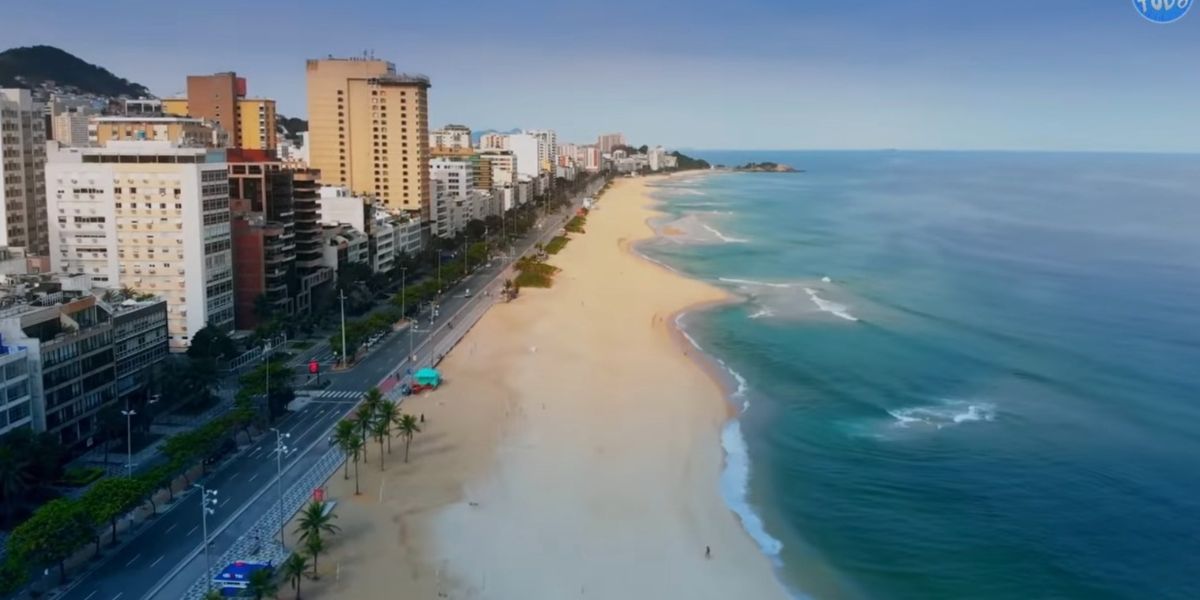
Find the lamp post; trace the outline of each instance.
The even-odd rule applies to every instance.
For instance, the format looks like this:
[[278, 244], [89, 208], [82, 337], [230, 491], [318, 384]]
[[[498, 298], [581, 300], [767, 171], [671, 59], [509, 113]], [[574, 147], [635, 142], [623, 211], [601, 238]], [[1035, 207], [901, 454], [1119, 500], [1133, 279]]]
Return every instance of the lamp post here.
[[269, 415], [271, 410], [270, 387], [270, 353], [272, 348], [269, 341], [264, 344], [263, 351], [263, 362], [265, 373], [265, 399], [268, 413]]
[[402, 317], [407, 318], [406, 307], [406, 279], [407, 267], [401, 267], [402, 277], [402, 290], [401, 294], [402, 302]]
[[284, 444], [284, 440], [290, 437], [290, 434], [283, 432], [276, 428], [270, 429], [276, 433], [276, 445], [275, 450], [277, 461], [277, 476], [276, 480], [280, 543], [283, 548], [285, 544], [284, 537], [284, 517], [282, 487], [282, 460], [285, 455], [289, 453], [288, 447]]
[[207, 590], [211, 591], [212, 577], [212, 568], [211, 557], [209, 549], [209, 539], [207, 527], [207, 516], [214, 513], [217, 502], [218, 491], [214, 489], [208, 489], [203, 485], [198, 483], [192, 485], [201, 491], [200, 505], [202, 514], [202, 527], [203, 543], [206, 565], [205, 584]]
[[344, 368], [347, 364], [347, 358], [348, 354], [346, 346], [345, 312], [345, 297], [344, 290], [339, 290], [339, 296], [341, 303], [341, 354], [342, 364]]
[[120, 411], [122, 415], [126, 416], [127, 422], [127, 460], [126, 469], [128, 478], [132, 478], [132, 461], [131, 424], [132, 416], [137, 415], [136, 411], [128, 408], [128, 402], [126, 403], [127, 409]]
[[441, 264], [441, 252], [440, 247], [437, 251], [437, 266], [438, 288], [438, 294], [440, 294], [442, 290]]

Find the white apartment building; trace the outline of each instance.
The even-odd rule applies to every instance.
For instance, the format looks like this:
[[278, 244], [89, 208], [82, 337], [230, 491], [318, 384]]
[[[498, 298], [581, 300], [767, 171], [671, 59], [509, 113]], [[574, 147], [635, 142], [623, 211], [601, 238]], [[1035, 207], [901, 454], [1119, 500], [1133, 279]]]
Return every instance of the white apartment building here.
[[64, 112], [51, 118], [53, 140], [68, 146], [83, 146], [89, 144], [89, 123], [90, 115], [83, 112]]
[[87, 275], [95, 287], [115, 289], [124, 287], [161, 296], [167, 301], [169, 342], [172, 352], [186, 350], [194, 333], [209, 324], [228, 330], [233, 327], [234, 311], [228, 172], [223, 150], [179, 146], [165, 141], [113, 141], [100, 148], [70, 148], [51, 142], [46, 174], [51, 246], [51, 269], [58, 273]]
[[665, 149], [660, 145], [648, 150], [648, 163], [651, 171], [657, 171], [664, 167], [663, 164], [663, 159], [666, 153]]
[[374, 273], [384, 273], [392, 270], [396, 264], [397, 256], [395, 227], [391, 216], [382, 211], [374, 213], [371, 229], [369, 233], [370, 253], [370, 264]]
[[0, 89], [0, 204], [4, 209], [0, 216], [0, 247], [23, 247], [29, 255], [45, 256], [49, 250], [44, 169], [45, 161], [45, 130], [42, 106], [34, 102], [28, 89]]
[[366, 198], [352, 194], [348, 188], [339, 186], [322, 186], [319, 190], [319, 216], [321, 224], [346, 224], [361, 232], [367, 231], [367, 219], [370, 212], [370, 205]]
[[402, 220], [398, 220], [394, 223], [396, 238], [395, 245], [398, 252], [413, 256], [418, 255], [424, 248], [423, 227], [419, 220], [410, 218]]
[[473, 188], [474, 174], [472, 165], [469, 161], [442, 157], [430, 159], [430, 177], [432, 181], [441, 183], [456, 196], [467, 196]]
[[32, 398], [34, 383], [31, 378], [30, 353], [26, 347], [6, 345], [0, 340], [0, 436], [21, 428], [29, 429], [33, 428]]
[[602, 166], [602, 151], [596, 146], [586, 146], [581, 149], [582, 154], [582, 158], [581, 162], [584, 170], [591, 172], [596, 172], [600, 170]]
[[537, 137], [527, 133], [508, 135], [508, 149], [512, 151], [516, 161], [515, 167], [518, 175], [534, 178], [540, 173], [539, 160], [539, 142]]
[[450, 124], [442, 128], [430, 132], [430, 148], [455, 149], [464, 149], [471, 148], [471, 130], [467, 126]]
[[515, 155], [511, 151], [505, 150], [492, 150], [482, 152], [478, 155], [480, 159], [489, 161], [491, 172], [491, 179], [493, 187], [498, 187], [504, 185], [511, 185], [515, 183], [517, 175]]
[[557, 161], [558, 150], [556, 133], [552, 130], [530, 130], [525, 133], [533, 136], [537, 141], [537, 156], [539, 172], [553, 174]]
[[568, 157], [572, 163], [578, 163], [579, 149], [581, 148], [577, 145], [572, 143], [559, 145], [557, 149], [557, 153], [559, 157]]
[[508, 142], [508, 136], [504, 134], [494, 133], [488, 133], [481, 136], [479, 146], [479, 150], [504, 150], [509, 149]]

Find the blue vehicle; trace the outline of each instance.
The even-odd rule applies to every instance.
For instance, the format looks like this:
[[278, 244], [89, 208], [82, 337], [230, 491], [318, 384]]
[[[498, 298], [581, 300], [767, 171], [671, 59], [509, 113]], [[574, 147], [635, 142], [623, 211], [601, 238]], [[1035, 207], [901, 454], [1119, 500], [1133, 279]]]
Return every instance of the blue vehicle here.
[[274, 570], [273, 564], [267, 563], [258, 563], [242, 561], [235, 561], [224, 568], [212, 579], [223, 597], [249, 597], [248, 588], [250, 580], [252, 574], [263, 569]]

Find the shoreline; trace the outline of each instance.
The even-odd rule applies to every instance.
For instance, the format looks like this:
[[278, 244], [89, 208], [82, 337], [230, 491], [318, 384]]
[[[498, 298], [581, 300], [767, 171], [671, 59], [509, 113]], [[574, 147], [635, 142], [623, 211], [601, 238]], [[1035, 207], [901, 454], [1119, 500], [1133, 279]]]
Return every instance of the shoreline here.
[[402, 411], [429, 416], [428, 428], [413, 439], [411, 462], [402, 464], [403, 441], [381, 470], [378, 444], [372, 442], [367, 463], [360, 465], [363, 495], [354, 495], [354, 478], [329, 481], [344, 532], [335, 537], [329, 555], [322, 557], [322, 580], [305, 584], [304, 595], [311, 598], [441, 597], [458, 598], [558, 598], [581, 595], [603, 598], [789, 598], [771, 563], [724, 494], [728, 457], [722, 440], [738, 413], [731, 401], [731, 382], [720, 378], [719, 360], [691, 346], [679, 322], [687, 313], [737, 301], [728, 291], [672, 271], [637, 252], [637, 244], [658, 234], [646, 221], [659, 203], [643, 178], [614, 182], [589, 217], [588, 229], [548, 262], [562, 269], [550, 290], [526, 290], [512, 303], [495, 305], [444, 361], [445, 387], [404, 401]]

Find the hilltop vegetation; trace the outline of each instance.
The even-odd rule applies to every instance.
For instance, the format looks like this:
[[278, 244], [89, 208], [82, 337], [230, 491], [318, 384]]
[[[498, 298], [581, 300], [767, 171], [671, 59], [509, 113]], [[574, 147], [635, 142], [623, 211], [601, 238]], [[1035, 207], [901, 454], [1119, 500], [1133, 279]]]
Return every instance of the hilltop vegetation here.
[[84, 93], [113, 97], [121, 96], [138, 97], [150, 96], [149, 90], [141, 85], [116, 76], [106, 69], [92, 64], [56, 47], [41, 45], [37, 46], [13, 48], [0, 53], [0, 87], [38, 87], [51, 80], [59, 87], [72, 87]]

